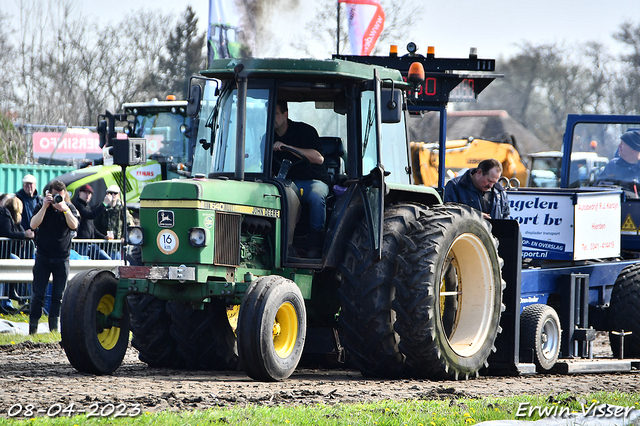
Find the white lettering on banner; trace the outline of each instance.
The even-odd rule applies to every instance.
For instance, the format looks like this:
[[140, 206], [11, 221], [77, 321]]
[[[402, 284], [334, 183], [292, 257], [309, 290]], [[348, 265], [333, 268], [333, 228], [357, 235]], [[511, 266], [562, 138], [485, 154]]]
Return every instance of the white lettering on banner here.
[[86, 156], [86, 154], [97, 154], [101, 155], [101, 149], [99, 145], [99, 135], [90, 131], [81, 129], [73, 129], [74, 131], [68, 131], [64, 134], [51, 132], [35, 132], [33, 135], [33, 146], [34, 154], [39, 155], [50, 155], [55, 151], [56, 156], [60, 157], [65, 155], [78, 156]]

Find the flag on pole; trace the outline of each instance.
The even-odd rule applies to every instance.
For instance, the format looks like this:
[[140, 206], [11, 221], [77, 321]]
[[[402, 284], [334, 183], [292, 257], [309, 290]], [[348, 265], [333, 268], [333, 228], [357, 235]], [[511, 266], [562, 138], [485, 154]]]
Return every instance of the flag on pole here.
[[384, 27], [385, 14], [380, 4], [379, 0], [337, 0], [347, 5], [349, 29], [349, 36], [352, 55], [370, 55]]

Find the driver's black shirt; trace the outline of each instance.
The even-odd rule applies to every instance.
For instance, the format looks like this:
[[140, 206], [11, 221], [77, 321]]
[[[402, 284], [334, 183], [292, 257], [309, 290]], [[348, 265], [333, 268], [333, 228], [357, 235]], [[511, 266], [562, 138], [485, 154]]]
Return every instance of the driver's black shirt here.
[[[311, 126], [305, 123], [288, 120], [288, 128], [284, 135], [281, 136], [274, 132], [274, 142], [279, 141], [289, 146], [307, 149], [314, 149], [324, 156], [317, 131]], [[287, 178], [293, 180], [319, 180], [329, 185], [330, 179], [324, 164], [316, 164], [305, 161], [300, 161], [299, 157], [287, 151], [274, 151], [274, 157], [281, 162], [284, 158], [291, 160], [294, 164], [288, 173]], [[273, 170], [277, 172], [279, 166], [274, 163]], [[295, 164], [297, 160], [299, 163]]]

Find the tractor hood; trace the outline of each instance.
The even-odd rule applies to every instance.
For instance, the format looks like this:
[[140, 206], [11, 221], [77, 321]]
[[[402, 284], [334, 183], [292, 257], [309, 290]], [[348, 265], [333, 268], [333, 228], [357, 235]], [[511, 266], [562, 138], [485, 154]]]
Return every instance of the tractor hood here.
[[145, 186], [140, 197], [141, 203], [141, 208], [150, 207], [164, 207], [169, 204], [173, 207], [180, 208], [202, 208], [215, 210], [234, 211], [251, 214], [252, 212], [238, 209], [242, 206], [246, 206], [263, 208], [280, 209], [280, 196], [278, 188], [274, 185], [260, 182], [236, 181], [230, 180], [182, 179], [176, 180], [155, 182]]

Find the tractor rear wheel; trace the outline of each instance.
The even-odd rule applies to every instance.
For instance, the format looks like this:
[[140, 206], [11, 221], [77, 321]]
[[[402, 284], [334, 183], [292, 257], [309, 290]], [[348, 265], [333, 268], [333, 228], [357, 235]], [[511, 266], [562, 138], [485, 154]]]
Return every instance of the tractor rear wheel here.
[[184, 362], [177, 352], [177, 343], [170, 334], [171, 318], [166, 309], [167, 301], [161, 300], [154, 296], [146, 294], [131, 294], [127, 298], [130, 314], [130, 324], [133, 335], [131, 345], [139, 351], [139, 360], [154, 368], [179, 368], [183, 366]]
[[397, 317], [394, 329], [400, 337], [399, 349], [406, 358], [406, 375], [432, 379], [467, 378], [478, 375], [479, 370], [488, 365], [487, 360], [491, 352], [495, 352], [494, 342], [500, 330], [499, 324], [501, 313], [504, 309], [502, 302], [502, 291], [505, 285], [501, 277], [502, 262], [497, 253], [497, 240], [492, 236], [489, 222], [476, 210], [465, 205], [449, 204], [425, 208], [415, 211], [415, 224], [411, 226], [404, 237], [407, 241], [397, 255], [398, 273], [394, 281], [396, 297], [391, 306]]
[[237, 328], [239, 357], [243, 368], [247, 375], [256, 380], [267, 381], [277, 381], [289, 378], [299, 363], [303, 350], [306, 334], [306, 310], [303, 296], [295, 282], [280, 276], [265, 276], [258, 279], [251, 284], [241, 303]]
[[166, 306], [171, 318], [170, 334], [177, 343], [177, 351], [181, 358], [184, 359], [186, 368], [194, 370], [214, 370], [237, 369], [237, 361], [236, 338], [227, 317], [224, 299], [214, 299], [209, 303], [205, 303], [202, 310], [194, 309], [190, 303], [178, 301], [169, 301]]
[[612, 292], [610, 305], [607, 310], [608, 326], [610, 331], [609, 336], [612, 351], [615, 358], [620, 358], [621, 353], [620, 348], [620, 336], [611, 333], [623, 331], [633, 333], [624, 337], [624, 358], [640, 358], [640, 318], [637, 313], [640, 312], [640, 265], [636, 264], [627, 267], [619, 274], [613, 288]]
[[64, 295], [61, 308], [61, 328], [62, 346], [70, 362], [78, 371], [95, 374], [110, 374], [120, 366], [127, 350], [129, 338], [129, 312], [125, 302], [119, 327], [106, 325], [106, 319], [113, 310], [117, 285], [117, 280], [112, 272], [103, 270], [93, 269], [78, 274], [69, 282]]
[[398, 348], [399, 338], [394, 329], [397, 314], [390, 306], [395, 297], [395, 290], [397, 278], [397, 256], [406, 241], [405, 235], [413, 228], [418, 226], [417, 219], [424, 206], [406, 204], [387, 208], [384, 213], [382, 258], [378, 262], [374, 262], [370, 250], [369, 229], [364, 219], [359, 223], [346, 245], [346, 255], [340, 267], [342, 283], [338, 293], [341, 303], [339, 322], [344, 335], [343, 343], [353, 363], [364, 375], [376, 377], [398, 378], [403, 376], [404, 356]]
[[548, 372], [556, 363], [560, 352], [561, 334], [560, 320], [556, 312], [552, 307], [542, 304], [535, 304], [525, 307], [521, 314], [520, 353], [526, 355], [533, 352], [533, 360], [539, 372]]

